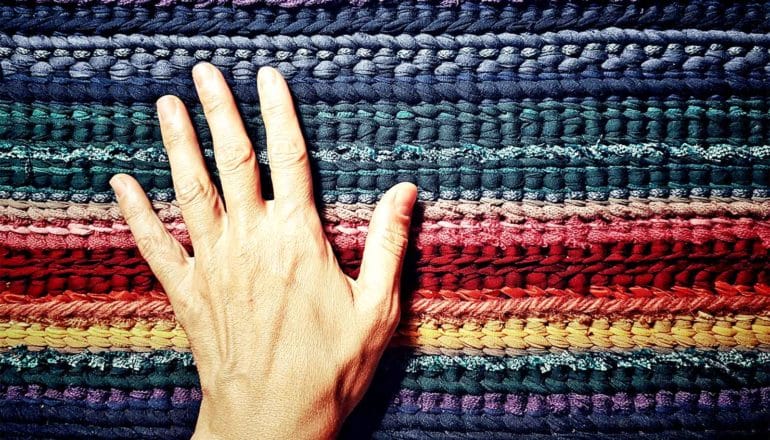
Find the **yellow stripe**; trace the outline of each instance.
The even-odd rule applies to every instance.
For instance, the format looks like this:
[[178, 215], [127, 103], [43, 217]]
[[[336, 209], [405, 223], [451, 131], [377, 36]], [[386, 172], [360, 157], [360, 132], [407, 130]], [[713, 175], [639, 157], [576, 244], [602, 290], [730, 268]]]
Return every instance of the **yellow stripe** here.
[[[753, 315], [711, 316], [702, 314], [697, 316], [682, 316], [664, 319], [638, 318], [593, 319], [589, 317], [569, 320], [534, 318], [460, 322], [442, 321], [430, 318], [413, 320], [402, 323], [390, 345], [430, 349], [473, 350], [588, 349], [678, 348], [699, 347], [770, 347], [770, 317]], [[173, 321], [144, 322], [140, 321], [92, 326], [81, 328], [11, 321], [0, 323], [0, 349], [21, 345], [74, 350], [123, 350], [190, 349], [187, 338], [181, 327]]]
[[4, 322], [0, 323], [0, 347], [10, 347], [20, 345], [35, 347], [49, 347], [59, 349], [74, 349], [107, 350], [118, 349], [140, 351], [162, 349], [173, 349], [184, 350], [189, 349], [188, 339], [182, 328], [172, 321], [157, 321], [155, 322], [134, 322], [123, 326], [119, 324], [113, 325], [96, 325], [83, 328], [73, 327], [63, 327], [38, 323]]

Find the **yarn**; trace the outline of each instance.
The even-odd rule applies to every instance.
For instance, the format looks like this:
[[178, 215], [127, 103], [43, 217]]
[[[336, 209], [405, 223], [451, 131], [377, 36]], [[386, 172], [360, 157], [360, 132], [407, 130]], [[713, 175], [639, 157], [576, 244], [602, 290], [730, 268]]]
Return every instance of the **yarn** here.
[[[225, 4], [235, 7], [243, 7], [257, 4], [266, 4], [289, 8], [303, 6], [312, 6], [333, 3], [333, 0], [161, 0], [159, 1], [149, 0], [41, 0], [38, 3], [57, 3], [86, 4], [103, 3], [109, 5], [113, 4], [132, 5], [152, 4], [162, 7], [169, 6], [178, 3], [186, 4], [191, 4], [197, 7], [202, 7]], [[462, 0], [443, 0], [440, 2], [434, 2], [435, 5], [447, 6], [460, 4]], [[489, 0], [490, 3], [518, 3], [518, 0]], [[365, 5], [369, 0], [354, 0], [349, 3], [356, 5]]]
[[[663, 412], [672, 413], [686, 409], [691, 405], [696, 405], [700, 411], [718, 410], [757, 409], [769, 403], [770, 391], [766, 387], [749, 389], [725, 390], [714, 393], [706, 391], [694, 392], [623, 393], [586, 395], [572, 393], [543, 395], [522, 393], [501, 394], [459, 395], [408, 390], [401, 390], [389, 403], [389, 412], [393, 413], [431, 415], [461, 413], [494, 417], [509, 415], [536, 417], [574, 413], [590, 414], [595, 413], [621, 416], [630, 412], [640, 413]], [[198, 388], [155, 389], [129, 392], [125, 390], [78, 387], [69, 386], [62, 389], [46, 388], [39, 385], [11, 386], [0, 388], [0, 396], [11, 403], [38, 401], [48, 406], [87, 408], [99, 411], [113, 411], [147, 409], [163, 411], [173, 411], [179, 409], [196, 409], [202, 395]], [[93, 420], [93, 424], [101, 424], [105, 421]], [[177, 418], [172, 423], [176, 424], [180, 422]], [[20, 418], [30, 416], [19, 414]]]
[[[441, 426], [454, 425], [520, 432], [574, 430], [594, 430], [599, 426], [605, 428], [614, 427], [618, 430], [654, 429], [667, 424], [689, 428], [705, 424], [704, 420], [715, 410], [746, 421], [756, 420], [763, 404], [768, 404], [770, 393], [767, 388], [695, 393], [669, 392], [609, 395], [554, 394], [546, 396], [519, 394], [499, 395], [463, 396], [429, 393], [401, 392], [396, 398], [398, 403], [390, 405], [380, 427], [384, 429], [393, 429], [408, 423], [426, 429], [436, 429]], [[63, 391], [35, 388], [24, 390], [19, 387], [9, 387], [5, 394], [14, 396], [3, 409], [3, 417], [16, 422], [32, 422], [42, 419], [65, 422], [76, 413], [83, 422], [101, 427], [130, 426], [135, 418], [141, 418], [147, 426], [166, 427], [162, 420], [169, 418], [173, 420], [171, 426], [183, 428], [194, 420], [201, 393], [197, 390], [178, 389], [171, 395], [163, 389], [157, 389], [140, 394], [96, 389], [68, 388]], [[586, 422], [563, 422], [562, 417], [571, 413], [577, 413], [588, 418]], [[38, 411], [25, 411], [24, 407], [33, 402], [40, 403]], [[667, 418], [647, 418], [657, 412], [665, 414]], [[693, 413], [690, 406], [697, 406], [697, 411]], [[601, 426], [591, 420], [602, 420]]]
[[[299, 106], [309, 147], [315, 149], [321, 145], [350, 148], [354, 146], [370, 155], [370, 146], [382, 150], [393, 150], [395, 145], [419, 145], [427, 153], [433, 148], [462, 148], [466, 145], [477, 145], [485, 149], [496, 149], [501, 146], [527, 146], [543, 144], [578, 146], [598, 143], [619, 144], [663, 143], [674, 146], [687, 144], [704, 146], [745, 142], [749, 145], [766, 145], [770, 143], [769, 112], [765, 98], [747, 98], [714, 97], [704, 100], [669, 95], [665, 99], [627, 97], [602, 99], [584, 98], [507, 101], [477, 104], [467, 102], [405, 105], [400, 103], [308, 104]], [[71, 141], [87, 143], [106, 142], [142, 149], [161, 146], [161, 138], [153, 107], [145, 104], [124, 105], [25, 103], [0, 101], [0, 132], [4, 139], [23, 141]], [[240, 105], [253, 139], [263, 139], [264, 132], [258, 106]], [[194, 120], [203, 133], [202, 142], [207, 149], [211, 147], [207, 128], [198, 105], [192, 107]]]
[[234, 8], [225, 6], [195, 7], [183, 2], [176, 2], [167, 8], [154, 8], [139, 4], [127, 6], [98, 4], [63, 6], [38, 2], [32, 5], [22, 3], [0, 7], [0, 14], [5, 31], [23, 33], [86, 32], [90, 34], [137, 33], [186, 35], [341, 35], [358, 32], [397, 34], [404, 33], [467, 33], [540, 32], [564, 29], [586, 30], [616, 27], [639, 29], [716, 29], [767, 32], [770, 12], [766, 3], [758, 1], [680, 0], [662, 3], [648, 0], [638, 0], [634, 2], [612, 2], [567, 0], [556, 2], [535, 1], [497, 5], [491, 5], [484, 1], [464, 1], [455, 8], [434, 8], [428, 3], [417, 0], [372, 2], [356, 7], [319, 8], [313, 7], [287, 9], [259, 6], [248, 8]]
[[[759, 95], [765, 91], [765, 80], [736, 76], [731, 79], [633, 79], [629, 78], [611, 79], [570, 79], [512, 80], [505, 71], [497, 75], [462, 73], [443, 82], [428, 74], [411, 78], [339, 76], [336, 80], [308, 78], [300, 73], [288, 80], [298, 104], [322, 101], [327, 103], [397, 101], [408, 104], [468, 101], [477, 104], [489, 100], [558, 98], [568, 94], [577, 98], [645, 95], [660, 98], [675, 94], [681, 94], [703, 99], [716, 95], [726, 95], [742, 97]], [[33, 77], [22, 74], [8, 74], [3, 81], [8, 86], [0, 90], [0, 99], [25, 102], [40, 101], [55, 101], [72, 102], [93, 101], [128, 104], [139, 102], [149, 103], [166, 94], [173, 94], [192, 105], [197, 98], [191, 78], [173, 76], [167, 81], [144, 77], [129, 77], [119, 80], [96, 77], [86, 79], [54, 77]], [[255, 104], [258, 100], [254, 79], [256, 73], [250, 70], [245, 77], [231, 83], [233, 93], [239, 101], [245, 104]]]
[[[699, 244], [662, 241], [638, 244], [629, 242], [570, 247], [556, 245], [543, 248], [539, 246], [512, 246], [502, 249], [489, 246], [430, 246], [416, 252], [417, 264], [410, 271], [410, 287], [435, 291], [467, 289], [536, 288], [569, 289], [578, 292], [586, 292], [593, 286], [637, 286], [669, 289], [675, 286], [694, 287], [710, 290], [718, 282], [740, 285], [770, 285], [770, 271], [766, 263], [768, 249], [757, 241], [739, 240], [734, 243], [711, 242]], [[69, 290], [102, 293], [125, 290], [147, 291], [160, 289], [158, 283], [136, 249], [59, 249], [25, 250], [0, 248], [0, 277], [6, 280], [7, 289], [14, 294], [26, 293], [32, 297]], [[351, 276], [356, 276], [362, 253], [360, 249], [338, 250], [342, 269]]]
[[[757, 239], [765, 246], [770, 245], [770, 222], [754, 220], [750, 218], [700, 217], [686, 220], [657, 218], [646, 220], [608, 222], [597, 220], [586, 222], [573, 218], [561, 221], [540, 222], [529, 220], [516, 224], [491, 220], [464, 220], [460, 222], [443, 221], [433, 222], [427, 220], [411, 229], [417, 237], [412, 246], [420, 250], [430, 246], [487, 246], [505, 248], [518, 245], [524, 246], [564, 244], [570, 246], [632, 241], [642, 243], [658, 240], [680, 241], [701, 244], [714, 240], [733, 242], [737, 239]], [[115, 248], [130, 248], [136, 246], [126, 223], [96, 224], [53, 222], [10, 222], [0, 226], [0, 236], [10, 247], [31, 249], [74, 248], [104, 249]], [[324, 229], [331, 244], [338, 250], [350, 249], [359, 250], [364, 246], [368, 228], [365, 224], [354, 222], [325, 223]], [[186, 226], [179, 219], [165, 224], [166, 228], [184, 244], [190, 244]]]
[[[368, 162], [356, 158], [328, 160], [324, 157], [338, 157], [335, 151], [318, 151], [318, 189], [328, 191], [329, 197], [344, 191], [351, 198], [376, 197], [406, 176], [420, 187], [422, 199], [466, 199], [477, 200], [481, 197], [511, 199], [529, 198], [549, 200], [626, 198], [630, 196], [680, 196], [765, 197], [767, 184], [770, 180], [770, 166], [765, 163], [770, 151], [768, 147], [733, 147], [715, 146], [708, 150], [690, 146], [676, 147], [646, 145], [618, 146], [596, 145], [590, 148], [571, 148], [509, 147], [476, 161], [460, 157], [461, 152], [428, 156], [420, 160], [403, 160], [396, 154], [384, 154]], [[124, 155], [122, 145], [109, 145], [101, 151], [87, 145], [75, 150], [56, 143], [21, 147], [0, 143], [0, 165], [6, 170], [0, 177], [0, 194], [68, 190], [74, 193], [70, 197], [111, 198], [108, 180], [116, 172], [133, 172], [141, 184], [160, 200], [172, 196], [170, 171], [154, 164], [165, 161], [164, 153], [143, 151], [133, 157]], [[371, 177], [376, 169], [378, 173], [377, 179]]]
[[401, 321], [367, 393], [342, 430], [342, 438], [643, 438], [766, 438], [770, 429], [770, 186], [770, 5], [759, 1], [442, 0], [370, 1], [286, 0], [42, 0], [0, 4], [0, 430], [2, 438], [169, 439], [191, 437], [202, 394], [189, 345], [167, 297], [138, 250], [107, 182], [117, 172], [132, 174], [141, 183], [164, 226], [188, 249], [191, 243], [175, 196], [153, 101], [170, 93], [185, 100], [198, 133], [205, 160], [217, 181], [211, 138], [189, 71], [196, 62], [208, 61], [220, 69], [231, 86], [256, 150], [267, 198], [273, 197], [255, 77], [260, 66], [273, 65], [289, 80], [307, 143], [322, 226], [345, 274], [356, 277], [373, 209], [380, 196], [396, 182], [413, 181], [419, 189], [402, 280]]
[[[324, 202], [371, 203], [388, 188], [399, 181], [410, 180], [423, 187], [419, 196], [425, 200], [478, 200], [484, 198], [511, 200], [543, 200], [553, 202], [568, 200], [605, 200], [609, 199], [713, 197], [720, 198], [767, 198], [768, 165], [764, 163], [767, 148], [734, 148], [732, 154], [722, 147], [704, 152], [698, 147], [669, 148], [665, 146], [599, 146], [592, 150], [565, 148], [560, 158], [537, 147], [530, 148], [510, 147], [501, 152], [503, 158], [474, 161], [447, 158], [438, 163], [427, 159], [386, 161], [387, 154], [370, 162], [351, 159], [346, 167], [331, 160], [319, 160], [319, 183]], [[32, 148], [27, 153], [23, 148], [11, 147], [18, 152], [0, 159], [6, 169], [0, 176], [0, 197], [24, 200], [70, 200], [74, 202], [105, 202], [114, 198], [106, 183], [111, 173], [131, 169], [153, 198], [162, 202], [173, 199], [169, 169], [157, 167], [156, 160], [166, 161], [161, 157], [140, 153], [141, 159], [130, 159], [118, 153], [109, 157], [85, 148], [80, 154], [88, 154], [92, 160], [75, 158], [57, 163]], [[698, 155], [709, 157], [713, 163], [697, 163]], [[587, 157], [568, 160], [578, 152]], [[373, 177], [377, 169], [382, 175]]]
[[[392, 388], [394, 381], [408, 390], [456, 394], [511, 393], [551, 394], [558, 393], [594, 394], [599, 393], [612, 394], [622, 392], [691, 391], [765, 387], [770, 383], [767, 352], [740, 350], [690, 350], [664, 352], [649, 350], [611, 352], [584, 352], [528, 353], [517, 357], [479, 356], [412, 355], [409, 351], [395, 350], [387, 352], [372, 384], [375, 395]], [[190, 353], [164, 350], [140, 353], [121, 351], [63, 353], [48, 349], [37, 351], [16, 348], [9, 351], [0, 352], [0, 377], [6, 385], [40, 384], [48, 387], [59, 388], [70, 386], [135, 390], [175, 387], [199, 387], [198, 379]]]
[[[578, 349], [604, 349], [718, 347], [738, 347], [751, 348], [770, 347], [770, 317], [740, 315], [735, 317], [721, 316], [711, 317], [699, 315], [695, 317], [680, 316], [658, 320], [643, 315], [635, 320], [623, 319], [617, 320], [595, 319], [585, 316], [578, 319], [564, 320], [536, 318], [511, 318], [505, 321], [493, 320], [482, 322], [467, 320], [461, 325], [448, 321], [429, 319], [402, 322], [391, 342], [393, 347], [413, 347], [418, 350], [498, 355], [507, 354], [519, 354], [523, 350]], [[78, 321], [76, 317], [56, 325], [22, 322], [0, 322], [0, 349], [22, 345], [41, 348], [102, 350], [123, 349], [136, 351], [166, 349], [189, 350], [189, 342], [180, 325], [170, 321], [155, 320], [151, 322], [136, 320], [126, 320], [105, 325], [77, 326]]]
[[[573, 218], [585, 221], [596, 220], [612, 221], [656, 218], [661, 219], [678, 218], [683, 220], [708, 216], [737, 218], [742, 217], [761, 220], [770, 218], [770, 201], [690, 200], [673, 201], [640, 199], [619, 203], [583, 202], [572, 204], [552, 204], [533, 201], [518, 203], [489, 200], [481, 202], [423, 202], [415, 207], [416, 215], [423, 220], [437, 222], [444, 220], [453, 222], [472, 221], [494, 221], [520, 223], [529, 219], [543, 222], [568, 220]], [[25, 224], [43, 222], [95, 222], [122, 223], [122, 217], [117, 204], [105, 203], [79, 204], [50, 201], [28, 201], [20, 202], [10, 199], [0, 199], [0, 216], [14, 224]], [[374, 208], [371, 204], [328, 204], [320, 207], [320, 215], [325, 223], [349, 222], [367, 223], [371, 218]], [[183, 217], [177, 203], [153, 202], [153, 208], [160, 219], [167, 223], [178, 221]]]
[[[558, 314], [569, 318], [589, 314], [594, 317], [632, 317], [639, 314], [646, 316], [665, 317], [674, 314], [684, 315], [699, 312], [710, 314], [731, 313], [749, 314], [762, 312], [770, 303], [770, 286], [757, 286], [757, 290], [748, 287], [717, 284], [713, 292], [701, 289], [677, 288], [668, 291], [636, 287], [629, 289], [595, 287], [584, 297], [573, 291], [553, 289], [503, 289], [499, 291], [448, 291], [436, 292], [417, 290], [410, 301], [406, 302], [405, 314], [417, 317], [434, 317], [442, 319], [525, 317], [546, 317]], [[125, 323], [134, 320], [174, 320], [173, 312], [163, 292], [112, 292], [101, 294], [66, 291], [56, 295], [33, 298], [6, 292], [0, 293], [0, 319], [15, 321], [23, 320], [48, 324], [72, 322], [80, 327], [115, 321]]]
[[505, 81], [575, 79], [688, 79], [733, 81], [746, 75], [760, 80], [770, 61], [767, 51], [770, 37], [762, 34], [740, 34], [724, 31], [633, 30], [610, 28], [601, 33], [565, 31], [535, 35], [530, 34], [440, 35], [419, 34], [415, 35], [351, 34], [340, 37], [324, 36], [287, 36], [247, 38], [220, 36], [115, 35], [107, 37], [62, 36], [54, 39], [43, 36], [28, 37], [0, 33], [0, 65], [6, 74], [82, 79], [105, 78], [118, 82], [134, 77], [166, 82], [198, 61], [210, 61], [236, 82], [251, 79], [260, 65], [273, 64], [291, 81], [306, 82], [331, 79], [367, 82], [368, 77], [383, 81], [393, 78], [407, 85], [432, 73], [434, 85], [475, 78], [484, 81], [499, 79]]

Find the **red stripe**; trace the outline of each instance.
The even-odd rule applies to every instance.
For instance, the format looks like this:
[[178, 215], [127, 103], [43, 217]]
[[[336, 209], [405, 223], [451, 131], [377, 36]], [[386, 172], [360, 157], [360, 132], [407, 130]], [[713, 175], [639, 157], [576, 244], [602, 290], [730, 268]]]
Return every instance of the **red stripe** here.
[[[481, 292], [466, 291], [462, 293], [471, 300], [446, 299], [448, 292], [433, 292], [419, 291], [403, 305], [405, 315], [453, 318], [477, 318], [500, 319], [511, 317], [563, 316], [567, 319], [579, 315], [604, 316], [667, 316], [673, 314], [690, 314], [699, 312], [717, 315], [741, 313], [746, 314], [762, 313], [770, 309], [770, 285], [744, 289], [718, 282], [715, 293], [696, 289], [679, 288], [669, 291], [646, 289], [594, 288], [591, 296], [581, 296], [569, 291], [531, 289], [527, 291], [508, 291], [509, 294], [519, 294], [523, 297], [493, 298], [493, 291]], [[74, 292], [65, 292], [60, 295], [33, 299], [28, 296], [0, 293], [0, 319], [30, 322], [59, 323], [76, 319], [79, 325], [134, 320], [173, 320], [173, 312], [165, 293], [154, 291], [143, 294], [128, 292], [111, 292], [107, 294], [81, 294]], [[438, 295], [435, 300], [422, 295]]]
[[[503, 249], [492, 246], [432, 246], [412, 251], [405, 266], [404, 280], [412, 283], [408, 287], [436, 291], [441, 290], [523, 288], [531, 287], [569, 289], [581, 294], [587, 293], [590, 286], [652, 287], [664, 289], [680, 286], [712, 289], [716, 281], [737, 285], [770, 284], [770, 267], [767, 248], [759, 240], [741, 240], [733, 242], [711, 242], [700, 244], [681, 242], [656, 241], [645, 243], [594, 244], [586, 247], [548, 246], [513, 246]], [[0, 279], [4, 279], [10, 292], [34, 297], [68, 290], [100, 293], [125, 290], [144, 292], [160, 288], [143, 259], [132, 249], [88, 250], [25, 250], [0, 248]], [[337, 250], [344, 270], [355, 277], [360, 260], [360, 249]]]

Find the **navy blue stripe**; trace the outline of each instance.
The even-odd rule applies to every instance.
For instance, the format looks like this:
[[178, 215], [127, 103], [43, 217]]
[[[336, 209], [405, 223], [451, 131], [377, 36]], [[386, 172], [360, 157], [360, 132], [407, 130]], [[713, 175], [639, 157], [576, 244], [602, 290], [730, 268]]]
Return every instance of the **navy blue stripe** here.
[[386, 0], [355, 7], [346, 2], [319, 7], [283, 8], [264, 5], [234, 8], [225, 6], [196, 7], [175, 2], [169, 7], [158, 8], [142, 5], [127, 6], [92, 4], [82, 6], [20, 3], [0, 6], [0, 18], [6, 31], [41, 34], [60, 32], [98, 34], [141, 32], [148, 33], [192, 35], [279, 35], [320, 34], [333, 35], [357, 32], [396, 34], [401, 33], [464, 33], [541, 32], [566, 29], [581, 30], [617, 27], [640, 29], [715, 29], [766, 32], [770, 29], [770, 3], [761, 1], [700, 0], [639, 0], [635, 2], [621, 2], [570, 0], [559, 1], [531, 0], [521, 3], [490, 4], [475, 0], [467, 0], [452, 8], [436, 8], [429, 3], [416, 0]]
[[[633, 96], [662, 97], [669, 95], [685, 95], [705, 98], [715, 95], [752, 96], [767, 96], [770, 85], [767, 81], [737, 77], [730, 79], [665, 79], [661, 80], [605, 79], [514, 81], [516, 80], [487, 80], [481, 75], [475, 76], [462, 74], [450, 81], [428, 75], [405, 79], [370, 77], [343, 77], [332, 80], [311, 79], [296, 75], [288, 80], [296, 100], [301, 103], [324, 103], [395, 101], [411, 104], [466, 101], [476, 103], [505, 99], [581, 97]], [[198, 100], [189, 73], [167, 81], [136, 77], [120, 81], [101, 78], [82, 80], [66, 78], [38, 78], [17, 74], [5, 76], [0, 83], [0, 98], [26, 102], [40, 101], [77, 102], [83, 101], [116, 102], [130, 104], [138, 102], [151, 103], [166, 94], [174, 94], [191, 105]], [[236, 98], [240, 103], [253, 104], [258, 102], [255, 81], [230, 82]]]

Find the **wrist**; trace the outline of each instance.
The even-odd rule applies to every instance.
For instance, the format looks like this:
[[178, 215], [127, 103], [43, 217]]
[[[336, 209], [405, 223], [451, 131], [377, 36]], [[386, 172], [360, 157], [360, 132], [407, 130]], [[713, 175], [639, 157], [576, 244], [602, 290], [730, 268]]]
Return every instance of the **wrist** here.
[[335, 438], [344, 419], [343, 415], [333, 415], [329, 410], [320, 410], [312, 414], [299, 415], [246, 404], [245, 402], [225, 401], [221, 399], [209, 400], [203, 398], [193, 436], [193, 440], [225, 440], [258, 438], [263, 439], [330, 439]]

